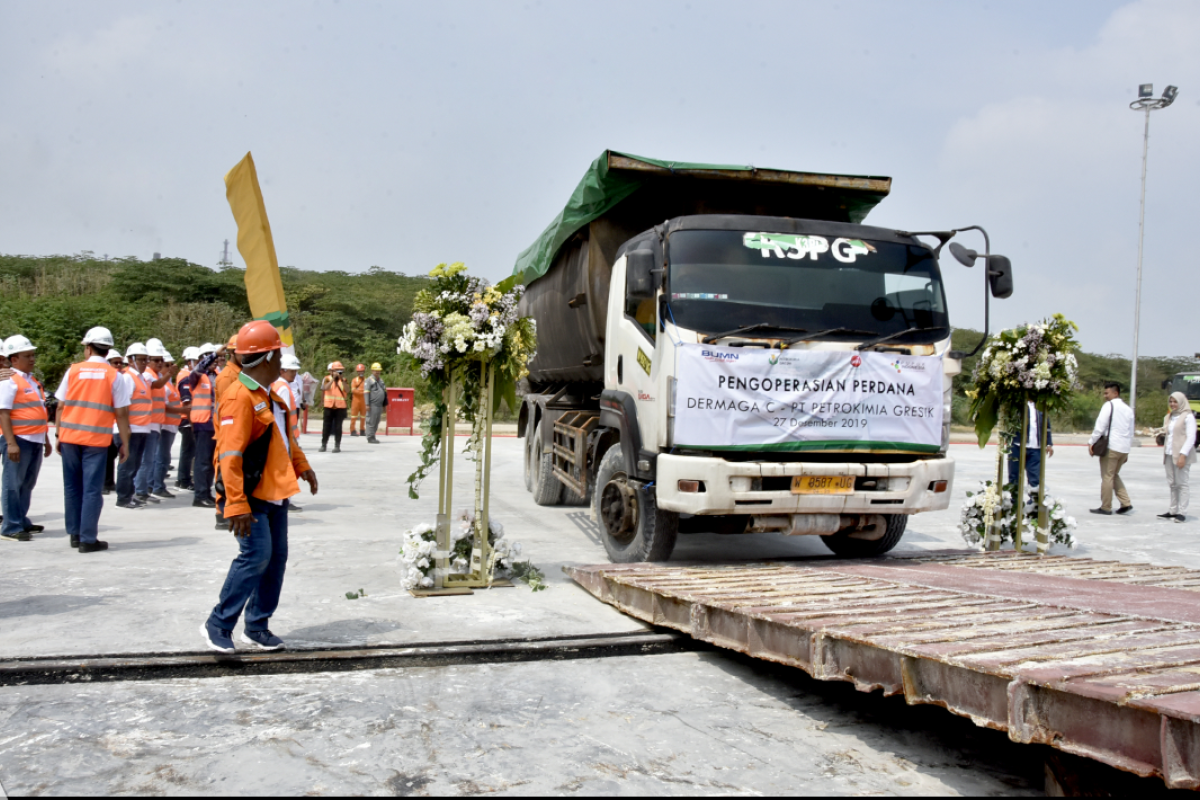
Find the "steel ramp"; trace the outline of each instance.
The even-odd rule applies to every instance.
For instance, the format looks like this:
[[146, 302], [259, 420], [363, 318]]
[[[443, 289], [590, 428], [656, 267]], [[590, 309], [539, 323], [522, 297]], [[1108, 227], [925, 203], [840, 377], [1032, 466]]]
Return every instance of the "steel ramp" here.
[[943, 554], [900, 554], [872, 560], [795, 560], [738, 564], [647, 564], [565, 567], [564, 571], [596, 597], [643, 621], [683, 631], [699, 640], [759, 658], [799, 667], [816, 679], [852, 681], [859, 690], [903, 694], [908, 702], [937, 704], [980, 725], [1006, 731], [1014, 742], [1045, 744], [1143, 776], [1161, 776], [1170, 788], [1200, 789], [1200, 571], [1057, 556], [950, 552]]

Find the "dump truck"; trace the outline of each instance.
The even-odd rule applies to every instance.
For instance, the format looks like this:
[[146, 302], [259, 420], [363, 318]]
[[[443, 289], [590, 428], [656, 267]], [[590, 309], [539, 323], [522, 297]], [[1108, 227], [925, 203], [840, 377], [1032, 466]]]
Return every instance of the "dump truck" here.
[[913, 232], [863, 225], [866, 214], [890, 192], [892, 179], [664, 161], [607, 150], [594, 161], [561, 213], [517, 260], [514, 272], [526, 284], [520, 311], [536, 320], [538, 340], [518, 416], [518, 436], [524, 437], [525, 484], [537, 505], [590, 504], [612, 562], [666, 561], [680, 532], [818, 534], [833, 553], [850, 557], [882, 554], [899, 543], [910, 515], [948, 507], [955, 463], [948, 453], [952, 378], [961, 371], [962, 353], [951, 350], [951, 324], [938, 261], [944, 244], [962, 264], [984, 263], [985, 298], [1012, 294], [1011, 266], [1005, 257], [968, 249], [951, 238], [968, 228]]

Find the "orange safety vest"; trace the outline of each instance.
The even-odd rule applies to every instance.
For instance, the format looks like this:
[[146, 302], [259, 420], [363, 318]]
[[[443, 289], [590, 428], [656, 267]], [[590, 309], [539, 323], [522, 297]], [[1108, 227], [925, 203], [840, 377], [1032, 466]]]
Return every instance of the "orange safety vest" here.
[[129, 422], [131, 426], [148, 426], [152, 423], [153, 403], [150, 390], [142, 375], [134, 369], [130, 369], [128, 373], [133, 382], [133, 388], [129, 410]]
[[211, 380], [207, 374], [202, 374], [198, 380], [192, 392], [192, 402], [190, 412], [190, 422], [195, 423], [205, 423], [211, 421], [213, 406], [213, 390]]
[[113, 386], [120, 377], [116, 369], [108, 363], [80, 362], [71, 366], [68, 373], [67, 398], [60, 404], [62, 409], [58, 437], [60, 442], [85, 446], [106, 447], [113, 443], [113, 427], [116, 417], [113, 401]]
[[[244, 490], [243, 457], [245, 450], [275, 422], [268, 391], [244, 374], [227, 391], [222, 401], [221, 422], [217, 429], [217, 452], [225, 493], [224, 517], [229, 518], [251, 512], [250, 506]], [[290, 453], [272, 433], [261, 478], [251, 496], [265, 501], [280, 501], [294, 495], [299, 491], [297, 476], [311, 468], [294, 437], [290, 441]]]
[[[163, 387], [164, 391], [165, 403], [168, 405], [173, 404], [177, 405], [181, 397], [173, 384], [168, 381]], [[164, 425], [178, 427], [182, 420], [182, 414], [172, 412], [164, 407]]]
[[11, 422], [14, 436], [43, 434], [48, 431], [48, 416], [44, 401], [45, 399], [44, 391], [36, 379], [27, 379], [14, 370], [10, 377], [17, 388], [11, 411]]
[[288, 413], [289, 421], [289, 426], [291, 429], [293, 438], [298, 439], [299, 433], [299, 412], [298, 403], [294, 393], [290, 385], [284, 378], [280, 377], [272, 386], [278, 396], [290, 401]]
[[346, 404], [345, 387], [344, 382], [335, 378], [330, 381], [328, 388], [324, 389], [324, 399], [323, 403], [325, 408], [335, 408], [344, 409], [348, 406]]
[[156, 389], [149, 385], [158, 380], [160, 376], [151, 368], [147, 368], [146, 375], [150, 376], [147, 380], [148, 384], [147, 387], [151, 394], [152, 402], [152, 406], [151, 423], [161, 425], [166, 424], [166, 416], [165, 409], [166, 401], [165, 384]]

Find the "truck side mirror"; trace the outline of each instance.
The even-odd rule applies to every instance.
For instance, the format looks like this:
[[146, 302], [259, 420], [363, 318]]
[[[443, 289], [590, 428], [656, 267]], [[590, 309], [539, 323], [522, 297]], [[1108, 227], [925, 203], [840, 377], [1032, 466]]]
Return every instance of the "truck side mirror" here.
[[656, 288], [654, 284], [654, 277], [656, 273], [654, 254], [653, 250], [643, 249], [626, 252], [626, 282], [627, 296], [631, 299], [652, 299], [656, 293]]
[[987, 259], [988, 277], [992, 296], [998, 299], [1007, 299], [1013, 292], [1013, 282], [1011, 262], [1007, 257], [999, 255], [991, 255]]

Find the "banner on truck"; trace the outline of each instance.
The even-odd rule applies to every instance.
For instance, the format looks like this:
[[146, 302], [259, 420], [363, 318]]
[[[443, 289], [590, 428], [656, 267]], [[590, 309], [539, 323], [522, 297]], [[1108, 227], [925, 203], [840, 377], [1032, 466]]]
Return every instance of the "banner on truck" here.
[[715, 450], [752, 450], [767, 451], [896, 449], [919, 452], [938, 452], [942, 439], [943, 403], [943, 368], [941, 356], [902, 356], [894, 353], [772, 350], [685, 344], [677, 349], [679, 359], [675, 396], [674, 445]]

